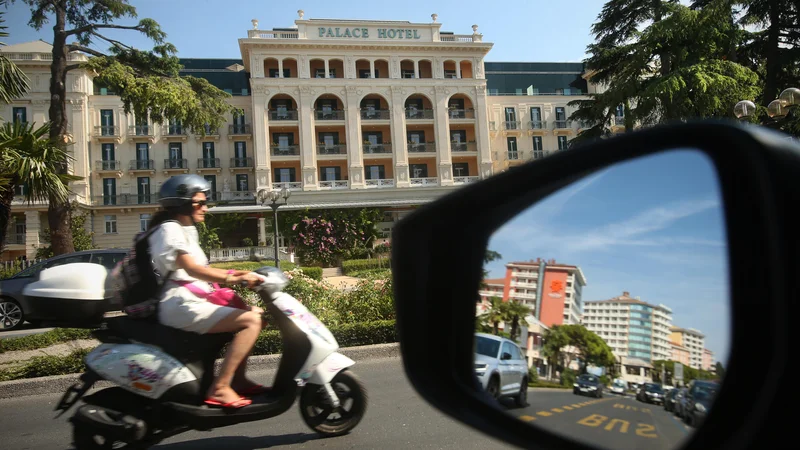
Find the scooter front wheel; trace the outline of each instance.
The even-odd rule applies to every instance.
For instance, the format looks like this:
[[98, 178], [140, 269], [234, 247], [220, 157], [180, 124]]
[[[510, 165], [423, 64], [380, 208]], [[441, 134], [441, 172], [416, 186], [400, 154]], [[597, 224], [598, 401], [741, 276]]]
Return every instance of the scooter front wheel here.
[[334, 407], [328, 395], [324, 386], [316, 384], [308, 384], [303, 387], [300, 396], [300, 407], [301, 415], [305, 423], [316, 432], [327, 437], [339, 436], [347, 433], [357, 426], [363, 417], [366, 411], [368, 396], [365, 388], [359, 379], [351, 371], [343, 370], [334, 377], [330, 383], [340, 402], [340, 407]]

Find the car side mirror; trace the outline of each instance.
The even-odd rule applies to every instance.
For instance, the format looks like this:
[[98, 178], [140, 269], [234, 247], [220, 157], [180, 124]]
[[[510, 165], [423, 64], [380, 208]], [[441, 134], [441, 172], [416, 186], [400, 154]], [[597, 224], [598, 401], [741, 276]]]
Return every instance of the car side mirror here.
[[[683, 238], [694, 245], [678, 260], [699, 263], [693, 255], [700, 245], [719, 245], [721, 257], [715, 266], [718, 285], [713, 306], [702, 304], [703, 308], [723, 308], [715, 323], [726, 328], [716, 339], [729, 340], [726, 354], [713, 356], [724, 364], [726, 374], [715, 399], [701, 425], [679, 445], [685, 449], [718, 448], [765, 448], [757, 439], [786, 437], [784, 409], [789, 403], [772, 387], [780, 385], [793, 357], [789, 343], [796, 274], [800, 272], [800, 235], [786, 207], [800, 203], [800, 146], [785, 135], [762, 127], [729, 121], [688, 122], [648, 127], [607, 137], [519, 165], [505, 161], [498, 174], [498, 163], [480, 161], [481, 182], [471, 183], [418, 208], [394, 225], [392, 233], [392, 267], [404, 269], [393, 272], [397, 331], [404, 368], [413, 387], [429, 403], [451, 417], [494, 438], [521, 448], [596, 449], [597, 442], [560, 432], [534, 407], [523, 412], [501, 407], [475, 377], [473, 344], [475, 333], [498, 328], [486, 311], [505, 302], [512, 288], [520, 305], [530, 307], [531, 314], [518, 313], [518, 321], [506, 322], [503, 332], [513, 336], [525, 326], [527, 333], [545, 335], [568, 320], [578, 334], [586, 309], [574, 300], [582, 271], [559, 259], [537, 261], [537, 268], [504, 269], [512, 260], [532, 266], [531, 257], [561, 258], [560, 252], [581, 248], [622, 249], [629, 253], [656, 245], [669, 246]], [[699, 234], [688, 236], [679, 228], [660, 236], [642, 237], [642, 230], [650, 230], [716, 207], [713, 243]], [[577, 356], [559, 348], [563, 355], [540, 357], [549, 381], [556, 383], [586, 368]], [[619, 426], [615, 411], [586, 414], [558, 411], [558, 418], [573, 414], [569, 423], [604, 431]], [[701, 174], [716, 183], [715, 195], [690, 197], [675, 207], [676, 197], [654, 198], [656, 194], [698, 186], [705, 178], [696, 176], [698, 167], [711, 168]], [[633, 358], [620, 362], [611, 351], [591, 355], [596, 368], [624, 371], [638, 362], [637, 369], [651, 363]], [[588, 235], [555, 226], [539, 226], [557, 213], [571, 218], [570, 226], [603, 216]], [[505, 229], [506, 247], [516, 254], [491, 263], [493, 235]], [[624, 291], [627, 304], [650, 304], [663, 317], [673, 314], [671, 309], [660, 308], [659, 301]], [[671, 153], [696, 157], [657, 167], [653, 161]], [[624, 217], [604, 200], [612, 199], [616, 205], [636, 200], [639, 211], [625, 210]], [[752, 354], [772, 363], [763, 371], [751, 371]], [[605, 344], [600, 337], [581, 334], [575, 340], [584, 339], [589, 349]], [[596, 179], [603, 175], [614, 181], [615, 190], [602, 192]], [[667, 258], [652, 249], [649, 258], [636, 261], [641, 267]], [[629, 435], [655, 437], [651, 426], [630, 430]], [[524, 213], [528, 221], [524, 227], [507, 224]], [[636, 173], [631, 167], [646, 159], [648, 171]], [[604, 173], [625, 165], [625, 176]], [[633, 277], [629, 276], [616, 283], [621, 292]], [[550, 303], [558, 307], [548, 314], [538, 311]], [[519, 274], [514, 288], [502, 283]], [[586, 196], [579, 207], [570, 194]], [[541, 266], [564, 264], [547, 273]], [[655, 173], [661, 181], [656, 186], [648, 176]], [[548, 251], [529, 245], [546, 242]], [[591, 297], [587, 289], [584, 301], [609, 299]], [[661, 347], [669, 360], [669, 341]], [[543, 211], [530, 209], [538, 204], [547, 204]], [[657, 115], [656, 99], [648, 111]], [[593, 279], [587, 269], [584, 286]], [[562, 202], [545, 202], [556, 195]], [[751, 338], [756, 325], [759, 339]], [[590, 196], [605, 195], [592, 203]], [[676, 322], [665, 326], [691, 326]], [[594, 271], [605, 269], [597, 262]]]
[[504, 352], [501, 357], [501, 360], [510, 360], [511, 358], [511, 354], [506, 352]]

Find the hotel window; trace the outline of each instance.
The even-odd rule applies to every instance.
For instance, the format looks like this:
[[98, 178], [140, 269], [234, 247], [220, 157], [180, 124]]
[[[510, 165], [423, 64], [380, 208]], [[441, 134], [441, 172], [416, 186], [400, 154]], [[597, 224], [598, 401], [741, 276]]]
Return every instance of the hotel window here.
[[508, 160], [519, 160], [519, 154], [517, 144], [517, 137], [507, 137], [507, 142]]
[[116, 178], [103, 178], [103, 205], [116, 205]]
[[[324, 68], [319, 68], [315, 70], [315, 78], [325, 78], [325, 72]], [[329, 69], [329, 78], [336, 78], [335, 73], [335, 69]]]
[[288, 183], [296, 181], [296, 175], [295, 168], [274, 168], [274, 182], [281, 183]]
[[493, 89], [488, 89], [488, 95], [492, 96], [493, 95], [497, 95], [499, 94], [499, 90], [495, 88]]
[[140, 232], [144, 232], [148, 230], [152, 215], [148, 213], [144, 214], [140, 214]]
[[341, 180], [341, 167], [336, 166], [334, 167], [320, 167], [320, 177], [321, 181], [334, 181]]
[[568, 148], [567, 137], [565, 136], [558, 136], [558, 149], [561, 150], [565, 150]]
[[105, 234], [113, 234], [117, 233], [117, 219], [116, 215], [104, 215]]
[[137, 169], [149, 169], [149, 143], [136, 143], [136, 155]]
[[18, 123], [22, 124], [27, 123], [27, 112], [25, 107], [13, 107], [12, 114], [13, 119], [13, 123]]
[[428, 178], [428, 169], [427, 164], [409, 164], [409, 171], [411, 175], [411, 178]]
[[288, 101], [286, 100], [279, 99], [271, 101], [271, 107], [275, 112], [276, 118], [281, 119], [287, 119], [289, 115], [288, 110]]
[[[269, 69], [269, 77], [274, 78], [280, 78], [280, 74], [279, 69]], [[290, 78], [290, 69], [283, 69], [283, 78]]]
[[216, 200], [217, 193], [216, 188], [216, 175], [204, 175], [203, 178], [209, 183], [210, 187], [209, 199], [213, 201]]
[[534, 136], [533, 139], [533, 150], [536, 151], [543, 151], [543, 144], [542, 137], [540, 136]]
[[401, 74], [402, 78], [410, 79], [415, 78], [415, 73], [413, 69], [411, 70], [405, 69], [401, 71]]
[[248, 175], [246, 174], [237, 174], [235, 179], [237, 191], [242, 192], [248, 191], [249, 190], [248, 181]]
[[101, 135], [106, 136], [112, 136], [114, 131], [114, 119], [113, 110], [108, 109], [104, 109], [100, 111], [101, 131]]
[[365, 167], [365, 178], [369, 180], [376, 180], [385, 179], [385, 167], [382, 165], [369, 165]]
[[137, 204], [147, 204], [151, 203], [151, 192], [150, 177], [137, 177], [137, 188], [138, 200]]
[[445, 69], [444, 72], [444, 78], [447, 79], [457, 79], [457, 74], [456, 70], [449, 70]]
[[234, 153], [235, 163], [236, 167], [247, 167], [247, 157], [246, 142], [242, 141], [235, 141], [234, 144]]
[[[365, 79], [372, 78], [370, 75], [370, 69], [360, 69], [359, 72], [359, 78], [363, 78]], [[374, 78], [379, 78], [379, 71], [376, 67], [376, 69], [374, 69]]]
[[453, 172], [454, 176], [459, 177], [464, 177], [469, 176], [469, 163], [463, 162], [459, 163], [452, 163]]

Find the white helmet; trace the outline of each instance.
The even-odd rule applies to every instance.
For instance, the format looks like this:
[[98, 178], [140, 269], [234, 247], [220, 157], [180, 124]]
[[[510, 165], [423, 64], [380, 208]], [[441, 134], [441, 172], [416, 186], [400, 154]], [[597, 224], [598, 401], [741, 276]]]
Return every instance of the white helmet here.
[[263, 283], [253, 288], [256, 292], [265, 292], [271, 296], [283, 290], [288, 285], [289, 280], [285, 275], [283, 271], [276, 267], [266, 266], [255, 271], [256, 274], [261, 276], [263, 280]]

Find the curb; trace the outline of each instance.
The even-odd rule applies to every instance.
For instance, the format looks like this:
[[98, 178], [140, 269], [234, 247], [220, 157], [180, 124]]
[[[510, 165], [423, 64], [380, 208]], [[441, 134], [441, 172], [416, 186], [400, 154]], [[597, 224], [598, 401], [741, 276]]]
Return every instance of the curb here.
[[[61, 393], [78, 381], [80, 374], [69, 374], [16, 380], [0, 382], [0, 399], [20, 398], [26, 396]], [[339, 352], [357, 362], [389, 358], [400, 358], [400, 349], [398, 343], [389, 343], [354, 347], [340, 348]], [[276, 370], [281, 356], [277, 354], [270, 355], [254, 356], [249, 358], [247, 367], [249, 371], [257, 371]], [[114, 386], [114, 384], [107, 381], [99, 381], [93, 386], [92, 391], [96, 389]], [[215, 369], [219, 369], [222, 360], [218, 359], [215, 364]]]

